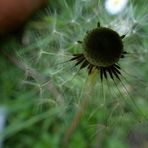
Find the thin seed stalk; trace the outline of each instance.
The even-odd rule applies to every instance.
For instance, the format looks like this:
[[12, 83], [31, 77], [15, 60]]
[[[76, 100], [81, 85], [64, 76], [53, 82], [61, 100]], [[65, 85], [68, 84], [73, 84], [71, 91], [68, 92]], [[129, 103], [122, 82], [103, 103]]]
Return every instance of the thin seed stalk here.
[[89, 104], [89, 100], [90, 102], [92, 92], [96, 84], [97, 74], [98, 76], [98, 71], [95, 69], [94, 68], [92, 72], [89, 76], [88, 74], [88, 78], [87, 78], [85, 86], [83, 90], [82, 97], [82, 101], [80, 105], [80, 109], [75, 115], [73, 118], [73, 119], [70, 125], [65, 134], [64, 139], [64, 145], [65, 147], [69, 145], [68, 144], [71, 138], [79, 123], [83, 115], [83, 114], [87, 108]]

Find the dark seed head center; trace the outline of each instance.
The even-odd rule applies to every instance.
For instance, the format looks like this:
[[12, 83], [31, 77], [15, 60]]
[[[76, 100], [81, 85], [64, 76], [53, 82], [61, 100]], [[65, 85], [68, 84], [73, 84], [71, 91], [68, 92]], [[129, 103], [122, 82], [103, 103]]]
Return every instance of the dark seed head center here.
[[98, 66], [107, 67], [114, 64], [114, 63], [118, 62], [119, 58], [120, 58], [123, 51], [123, 45], [122, 40], [118, 33], [114, 31], [111, 29], [103, 27], [99, 27], [101, 28], [96, 28], [87, 33], [85, 37], [83, 42], [84, 54], [85, 58], [92, 64]]

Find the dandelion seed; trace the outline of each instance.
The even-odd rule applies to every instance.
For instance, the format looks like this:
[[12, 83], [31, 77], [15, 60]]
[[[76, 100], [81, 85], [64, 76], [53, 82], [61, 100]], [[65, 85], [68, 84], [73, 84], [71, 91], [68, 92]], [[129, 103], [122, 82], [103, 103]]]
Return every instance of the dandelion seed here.
[[109, 13], [113, 15], [117, 14], [122, 11], [124, 11], [122, 10], [126, 7], [128, 0], [106, 0], [105, 3], [105, 8], [107, 11]]

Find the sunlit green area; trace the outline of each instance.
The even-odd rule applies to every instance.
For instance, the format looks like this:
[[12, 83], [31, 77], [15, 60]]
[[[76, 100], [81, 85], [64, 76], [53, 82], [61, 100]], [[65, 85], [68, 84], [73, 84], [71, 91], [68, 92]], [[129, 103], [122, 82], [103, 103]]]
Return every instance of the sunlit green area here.
[[[105, 0], [50, 0], [50, 3], [44, 8], [38, 11], [29, 21], [26, 25], [21, 39], [14, 36], [11, 37], [1, 44], [0, 51], [0, 114], [5, 122], [4, 128], [0, 131], [0, 140], [4, 148], [66, 148], [66, 147], [73, 148], [148, 148], [148, 142], [148, 72], [147, 62], [148, 56], [148, 8], [146, 0], [141, 1], [137, 0], [129, 1], [123, 11], [112, 16], [104, 7]], [[69, 61], [74, 53], [83, 53], [83, 48], [77, 41], [83, 41], [86, 32], [96, 27], [98, 22], [103, 26], [111, 28], [116, 31], [121, 35], [126, 35], [124, 41], [124, 50], [129, 53], [118, 62], [121, 68], [121, 81], [115, 79], [115, 81], [111, 80], [109, 76], [107, 80], [100, 81], [100, 73], [94, 75], [88, 76], [87, 68], [83, 69], [79, 71], [79, 66], [75, 67], [75, 62]]]

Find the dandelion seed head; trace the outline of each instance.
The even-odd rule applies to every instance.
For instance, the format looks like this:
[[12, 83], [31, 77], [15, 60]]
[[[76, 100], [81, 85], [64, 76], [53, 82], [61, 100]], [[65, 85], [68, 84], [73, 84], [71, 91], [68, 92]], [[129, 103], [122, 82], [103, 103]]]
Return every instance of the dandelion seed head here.
[[[120, 37], [125, 34], [127, 38], [133, 33], [137, 33], [138, 28], [134, 29], [132, 28], [133, 24], [137, 22], [139, 23], [142, 22], [137, 19], [132, 18], [133, 12], [132, 10], [130, 14], [130, 9], [126, 8], [126, 12], [122, 11], [126, 6], [117, 10], [116, 8], [124, 1], [118, 0], [112, 0], [115, 4], [113, 9], [116, 9], [117, 12], [108, 12], [112, 14], [116, 14], [120, 12], [124, 12], [122, 14], [112, 19], [108, 15], [107, 17], [102, 10], [98, 8], [96, 4], [98, 1], [96, 0], [94, 4], [91, 0], [83, 0], [84, 4], [82, 1], [76, 0], [74, 6], [70, 7], [68, 2], [64, 8], [65, 14], [61, 13], [56, 15], [54, 19], [47, 25], [51, 27], [46, 34], [47, 36], [41, 38], [41, 41], [37, 40], [35, 41], [28, 51], [32, 49], [40, 49], [39, 51], [35, 50], [34, 55], [37, 54], [38, 55], [39, 63], [30, 63], [34, 67], [38, 64], [37, 70], [46, 78], [50, 77], [50, 83], [52, 83], [50, 91], [49, 92], [48, 86], [44, 87], [41, 85], [30, 85], [38, 89], [36, 89], [40, 94], [39, 98], [44, 98], [48, 97], [45, 92], [46, 89], [48, 95], [53, 95], [52, 100], [56, 102], [62, 102], [62, 100], [67, 100], [66, 105], [73, 104], [79, 100], [83, 99], [80, 94], [80, 89], [82, 91], [82, 95], [87, 96], [89, 91], [90, 87], [87, 87], [87, 89], [82, 90], [83, 85], [84, 87], [87, 74], [92, 75], [95, 69], [100, 78], [100, 83], [97, 83], [97, 87], [94, 87], [93, 93], [90, 96], [97, 107], [104, 112], [108, 111], [108, 113], [113, 122], [119, 122], [115, 119], [116, 117], [116, 111], [119, 112], [119, 116], [123, 113], [122, 110], [124, 107], [123, 99], [128, 102], [129, 98], [127, 92], [119, 82], [119, 78], [124, 82], [125, 87], [129, 90], [124, 79], [128, 75], [123, 72], [128, 70], [130, 65], [128, 59], [124, 60], [120, 59], [121, 58], [123, 49], [128, 51], [124, 43], [124, 49]], [[112, 41], [112, 36], [116, 35], [118, 39], [117, 39], [120, 46], [119, 48], [115, 48], [115, 57], [112, 53], [114, 48], [104, 48], [107, 50], [103, 53], [104, 50], [101, 50], [96, 54], [92, 53], [92, 49], [94, 52], [96, 48], [88, 48], [88, 43], [91, 43], [100, 49], [100, 43], [104, 42], [103, 45], [110, 44]], [[94, 34], [92, 32], [93, 30], [97, 31], [100, 28], [95, 28], [95, 24], [100, 20], [102, 28], [111, 28], [111, 37], [105, 36], [105, 41], [99, 37], [98, 40]], [[79, 66], [86, 69], [85, 73], [77, 71], [74, 67], [73, 63], [67, 62], [70, 58], [74, 58], [71, 61], [75, 62], [75, 66]], [[96, 39], [96, 41], [90, 42], [90, 38], [94, 35]], [[128, 66], [124, 69], [122, 62], [127, 62]], [[76, 107], [77, 110], [81, 109], [81, 103], [80, 106], [77, 102]], [[104, 110], [108, 104], [111, 104], [111, 107]], [[54, 98], [59, 98], [60, 95], [61, 101], [56, 101], [58, 100]], [[117, 97], [118, 98], [117, 103], [113, 103]], [[99, 42], [96, 42], [100, 39], [99, 45], [95, 44]], [[98, 121], [101, 125], [102, 119]], [[107, 66], [109, 68], [104, 68], [103, 66]], [[88, 8], [92, 8], [89, 12]], [[125, 43], [126, 39], [122, 41]], [[133, 50], [132, 47], [128, 49]], [[58, 64], [63, 62], [65, 64]], [[78, 40], [83, 42], [77, 42]], [[82, 52], [82, 55], [78, 54]], [[52, 94], [53, 91], [56, 94]], [[63, 1], [66, 3], [68, 1]], [[28, 68], [28, 73], [30, 71]], [[55, 103], [58, 105], [60, 103]], [[102, 11], [102, 14], [99, 12]], [[101, 111], [96, 112], [100, 113]], [[104, 29], [103, 32], [104, 35]]]
[[106, 0], [105, 3], [105, 8], [107, 11], [109, 13], [113, 15], [117, 14], [122, 11], [124, 11], [122, 10], [126, 7], [128, 0]]

